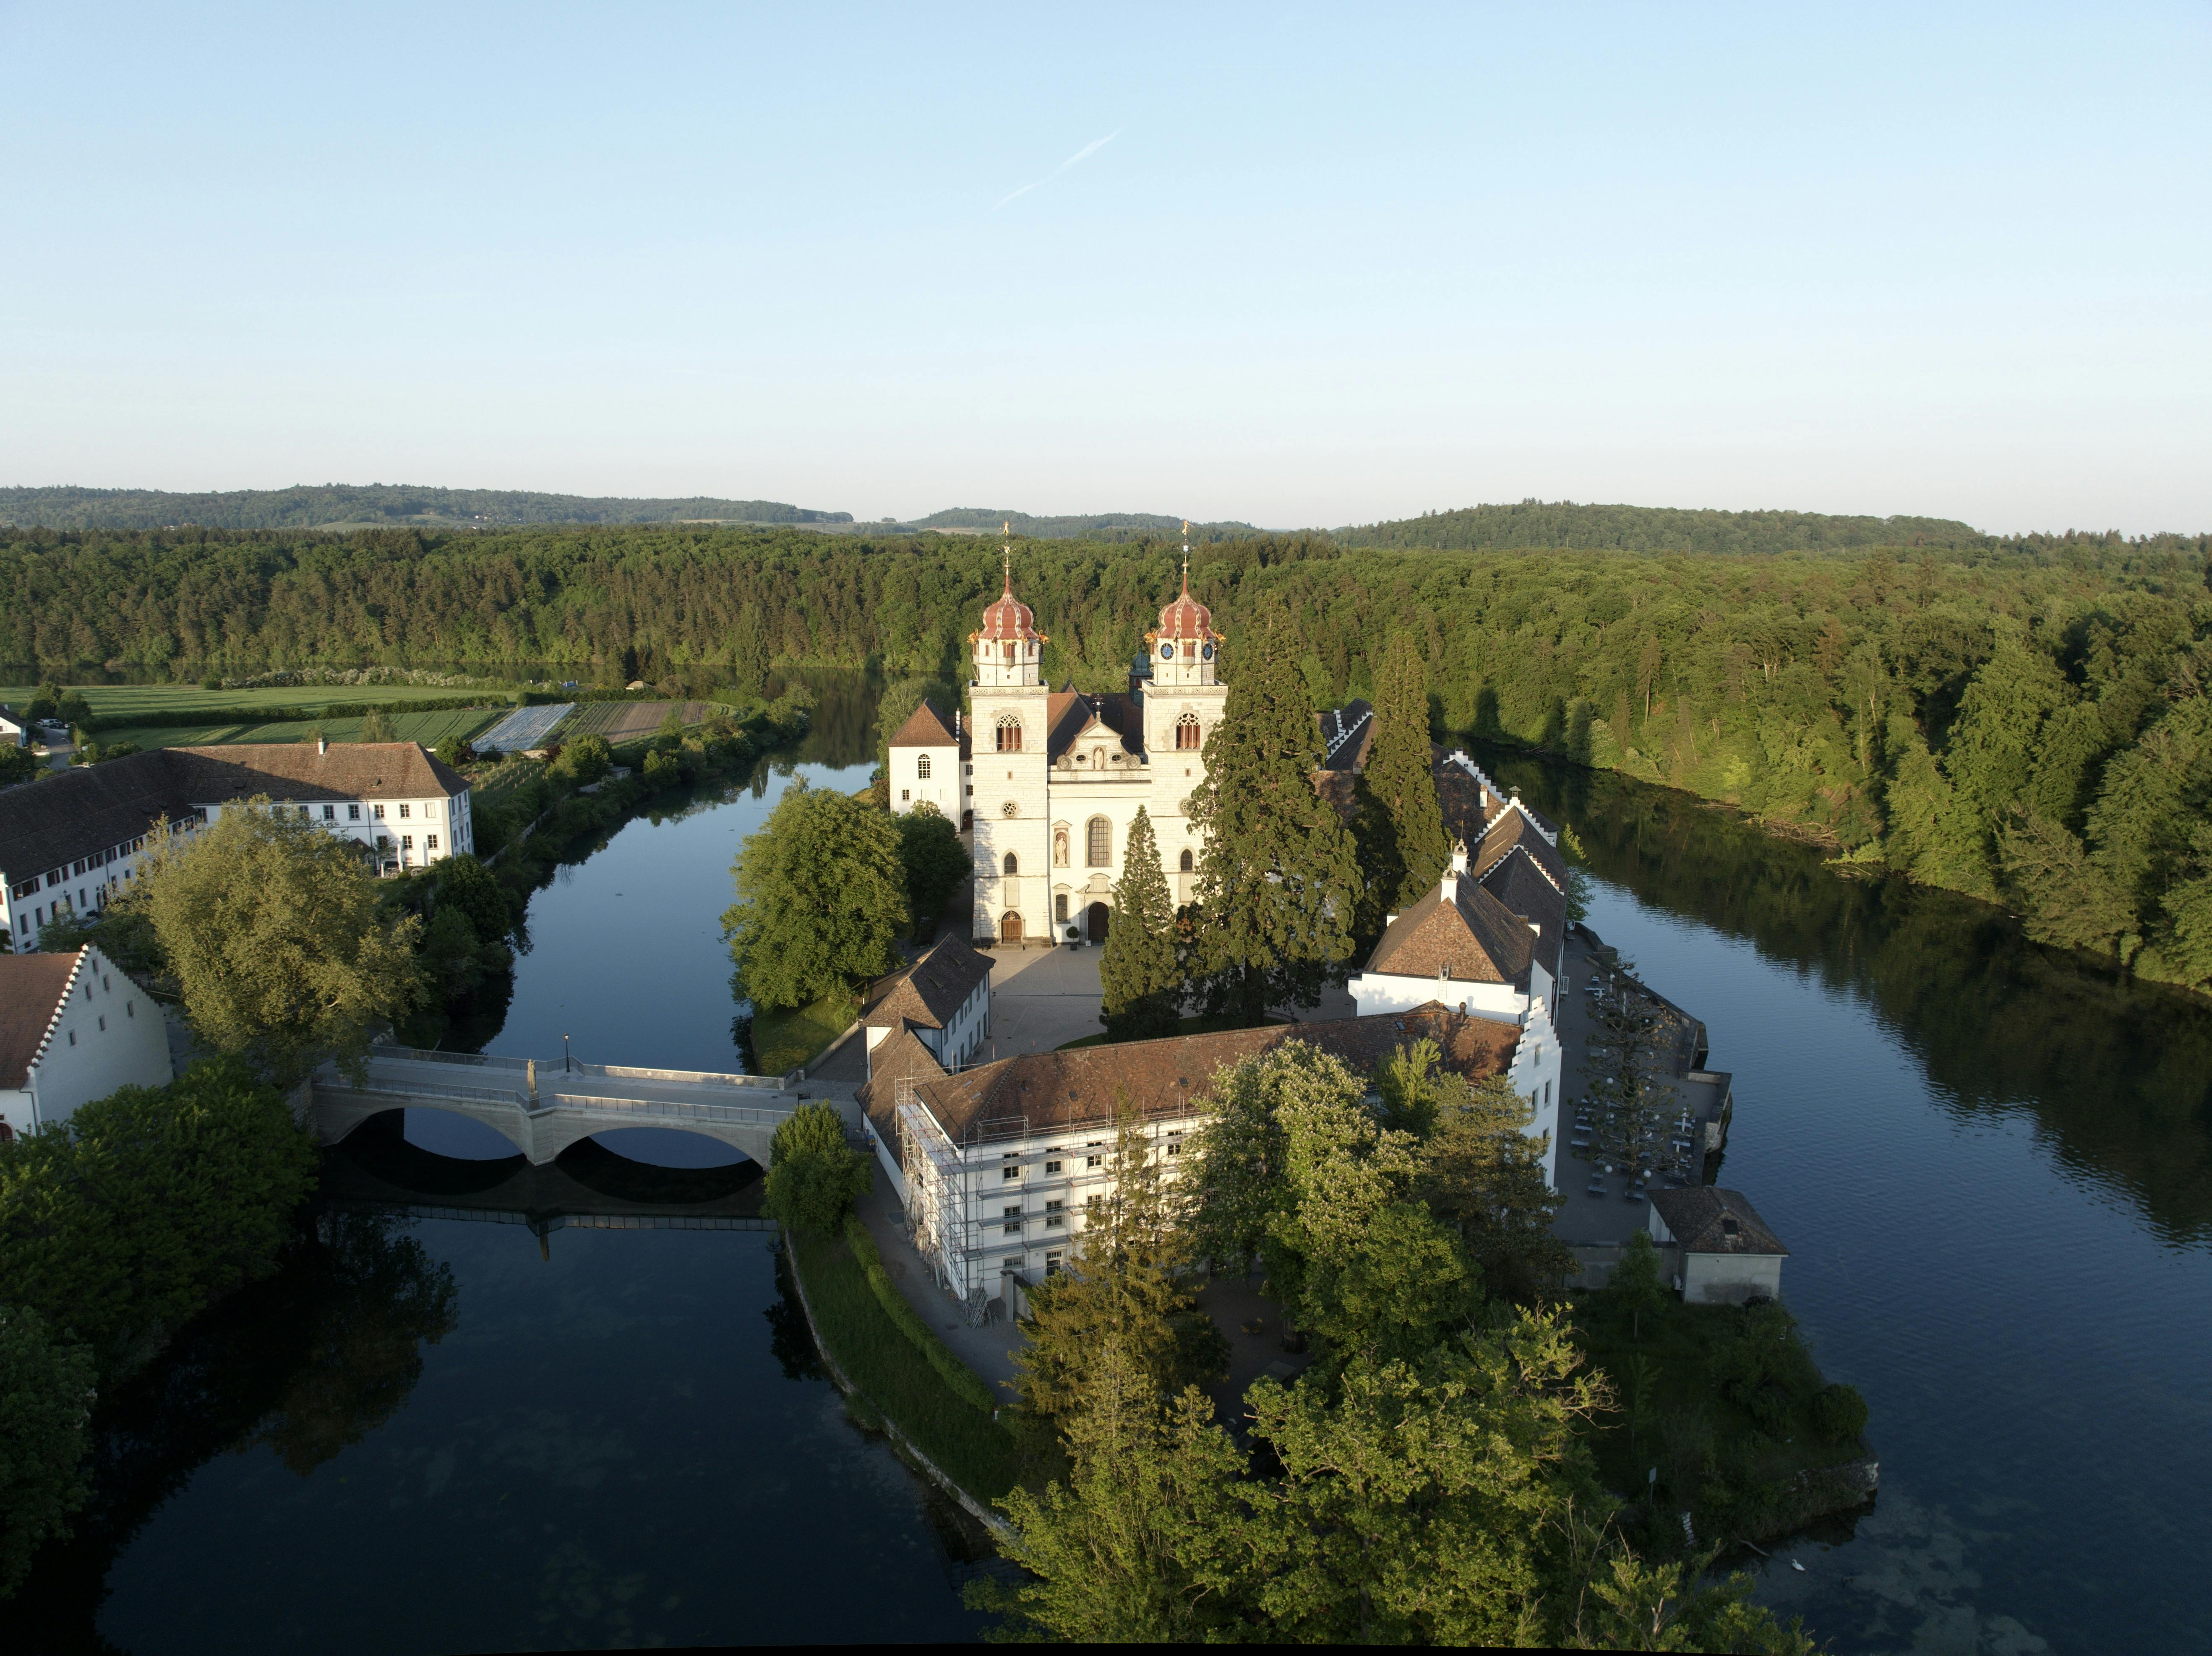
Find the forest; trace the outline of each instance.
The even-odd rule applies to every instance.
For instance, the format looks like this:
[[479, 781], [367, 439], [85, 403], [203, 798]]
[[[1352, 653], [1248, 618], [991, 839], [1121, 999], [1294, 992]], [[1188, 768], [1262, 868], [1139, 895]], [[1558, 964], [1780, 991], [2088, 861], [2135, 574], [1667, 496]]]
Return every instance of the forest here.
[[[1435, 735], [1525, 745], [1735, 805], [1769, 828], [1820, 844], [1848, 867], [1885, 868], [2009, 907], [2039, 940], [2090, 951], [2148, 977], [2203, 987], [2212, 977], [2212, 590], [2206, 585], [2212, 537], [2069, 535], [1953, 544], [1707, 553], [1582, 548], [1534, 552], [1346, 548], [1328, 536], [1243, 536], [1200, 544], [1190, 577], [1225, 637], [1224, 672], [1235, 673], [1239, 629], [1275, 608], [1304, 644], [1300, 669], [1316, 708], [1370, 695], [1386, 640], [1409, 634], [1426, 672]], [[1001, 579], [997, 546], [970, 537], [664, 525], [448, 532], [398, 527], [352, 533], [0, 531], [0, 658], [82, 680], [125, 670], [187, 678], [284, 667], [465, 664], [496, 676], [536, 674], [754, 695], [777, 667], [843, 665], [896, 681], [958, 682], [966, 634]], [[1120, 543], [1022, 540], [1014, 551], [1016, 587], [1049, 636], [1043, 663], [1053, 682], [1114, 688], [1177, 579], [1178, 547], [1168, 537]]]
[[404, 486], [328, 484], [279, 489], [196, 493], [66, 487], [0, 488], [0, 524], [35, 525], [64, 529], [112, 528], [149, 530], [179, 525], [233, 529], [297, 529], [326, 525], [440, 521], [458, 525], [713, 521], [757, 523], [849, 523], [851, 513], [810, 510], [778, 502], [695, 497], [678, 499], [595, 498], [524, 491]]

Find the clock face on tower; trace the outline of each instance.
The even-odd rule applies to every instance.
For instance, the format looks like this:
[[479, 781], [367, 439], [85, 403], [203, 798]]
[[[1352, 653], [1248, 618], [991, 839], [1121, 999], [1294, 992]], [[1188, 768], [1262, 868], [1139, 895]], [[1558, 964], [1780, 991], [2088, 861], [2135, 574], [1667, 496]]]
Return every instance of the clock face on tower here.
[[1160, 656], [1164, 660], [1172, 659], [1175, 652], [1174, 645], [1170, 642], [1163, 642], [1160, 646]]
[[1214, 646], [1212, 643], [1207, 642], [1202, 646], [1201, 655], [1204, 659], [1210, 660], [1213, 658], [1214, 653]]

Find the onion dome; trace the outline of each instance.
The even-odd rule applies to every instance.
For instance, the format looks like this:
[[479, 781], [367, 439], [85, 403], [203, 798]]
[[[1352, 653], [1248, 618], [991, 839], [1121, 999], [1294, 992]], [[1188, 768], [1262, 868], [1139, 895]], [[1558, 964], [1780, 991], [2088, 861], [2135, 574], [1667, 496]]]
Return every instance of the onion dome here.
[[1161, 640], [1203, 641], [1213, 638], [1210, 610], [1189, 595], [1186, 567], [1181, 595], [1160, 611], [1157, 637]]
[[981, 625], [976, 637], [988, 641], [1017, 640], [1042, 641], [1035, 628], [1032, 610], [1016, 598], [1011, 591], [1011, 573], [1008, 570], [1002, 596], [983, 611]]

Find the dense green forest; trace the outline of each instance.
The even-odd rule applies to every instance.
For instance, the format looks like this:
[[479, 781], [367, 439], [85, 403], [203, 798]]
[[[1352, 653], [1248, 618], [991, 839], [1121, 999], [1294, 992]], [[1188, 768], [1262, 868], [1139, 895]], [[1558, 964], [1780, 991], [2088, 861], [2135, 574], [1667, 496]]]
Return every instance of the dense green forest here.
[[1346, 546], [1467, 550], [1554, 549], [1646, 552], [1755, 553], [1841, 550], [1874, 547], [1981, 546], [1990, 539], [1962, 521], [1916, 517], [1839, 516], [1789, 511], [1732, 512], [1531, 500], [1513, 504], [1484, 505], [1340, 530], [1335, 537]]
[[[1393, 633], [1410, 634], [1427, 672], [1436, 732], [1518, 743], [1728, 803], [1844, 858], [2008, 906], [2038, 937], [2121, 960], [2145, 976], [2200, 986], [2212, 980], [2212, 537], [2071, 536], [1954, 547], [1735, 555], [1348, 550], [1326, 537], [1250, 536], [1202, 546], [1192, 577], [1227, 636], [1224, 670], [1234, 673], [1237, 636], [1266, 606], [1281, 605], [1306, 646], [1300, 668], [1317, 707], [1373, 691], [1372, 665]], [[756, 694], [776, 664], [862, 667], [889, 678], [956, 682], [979, 607], [1000, 580], [997, 546], [963, 537], [664, 526], [442, 533], [392, 529], [352, 534], [0, 531], [0, 658], [79, 676], [106, 664], [188, 676], [283, 666], [447, 664]], [[1043, 663], [1054, 682], [1115, 686], [1177, 578], [1178, 550], [1164, 539], [1126, 544], [1026, 541], [1016, 550], [1016, 585], [1050, 637]]]
[[302, 529], [321, 525], [416, 523], [453, 525], [710, 521], [775, 524], [849, 524], [851, 513], [814, 511], [779, 502], [696, 497], [674, 499], [598, 498], [521, 491], [406, 486], [325, 484], [280, 489], [195, 493], [69, 487], [0, 488], [0, 524], [82, 529], [155, 530], [183, 525], [232, 529]]
[[[1116, 513], [1039, 517], [1015, 511], [954, 507], [899, 526], [918, 530], [994, 533], [1009, 523], [1016, 534], [1030, 539], [1077, 539], [1118, 543], [1180, 534], [1184, 519], [1155, 513]], [[1236, 520], [1190, 525], [1193, 539], [1209, 541], [1261, 532], [1250, 525]]]

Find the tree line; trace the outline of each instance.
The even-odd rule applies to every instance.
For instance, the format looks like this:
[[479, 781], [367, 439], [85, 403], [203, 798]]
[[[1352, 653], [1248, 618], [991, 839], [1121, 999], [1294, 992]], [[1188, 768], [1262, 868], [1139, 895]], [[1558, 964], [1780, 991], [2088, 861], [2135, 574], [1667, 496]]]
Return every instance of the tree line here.
[[[1253, 536], [1201, 546], [1192, 574], [1228, 636], [1222, 667], [1233, 685], [1249, 618], [1280, 610], [1310, 706], [1372, 695], [1390, 638], [1409, 634], [1426, 681], [1432, 734], [1528, 745], [1728, 803], [1846, 858], [2007, 905], [2043, 940], [2100, 954], [2146, 976], [2200, 986], [2212, 978], [2212, 851], [2196, 834], [2212, 796], [2212, 609], [2206, 537], [2076, 536], [1918, 547], [1747, 554], [1349, 550], [1325, 536]], [[816, 664], [868, 670], [894, 682], [963, 682], [968, 633], [1000, 578], [996, 549], [956, 537], [664, 527], [423, 535], [410, 529], [349, 535], [0, 531], [0, 656], [33, 662], [137, 663], [188, 675], [283, 664], [555, 664], [606, 683], [628, 669], [653, 681], [755, 695], [773, 670]], [[1053, 681], [1115, 688], [1177, 576], [1176, 545], [1025, 542], [1017, 549], [1017, 586], [1049, 636], [1042, 664]]]

